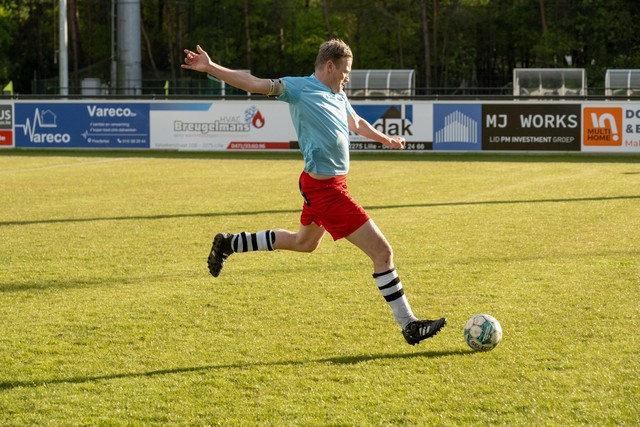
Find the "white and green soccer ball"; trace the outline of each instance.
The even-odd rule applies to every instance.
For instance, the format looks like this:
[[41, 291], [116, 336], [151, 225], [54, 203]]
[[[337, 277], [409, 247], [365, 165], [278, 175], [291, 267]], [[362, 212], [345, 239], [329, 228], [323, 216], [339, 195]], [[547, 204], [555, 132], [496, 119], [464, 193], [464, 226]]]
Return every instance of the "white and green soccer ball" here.
[[476, 314], [468, 320], [464, 327], [464, 337], [466, 342], [473, 350], [480, 351], [489, 351], [496, 347], [500, 342], [502, 337], [502, 329], [500, 323], [493, 316], [486, 314]]

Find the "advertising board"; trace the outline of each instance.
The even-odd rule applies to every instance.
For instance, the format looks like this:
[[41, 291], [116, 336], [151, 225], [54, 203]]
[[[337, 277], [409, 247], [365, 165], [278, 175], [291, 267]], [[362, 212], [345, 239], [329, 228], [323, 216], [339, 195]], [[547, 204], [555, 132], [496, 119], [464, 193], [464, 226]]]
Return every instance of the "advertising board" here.
[[[61, 100], [57, 101], [10, 101], [0, 104], [0, 148], [79, 148], [187, 150], [216, 151], [239, 150], [298, 150], [297, 136], [291, 120], [288, 104], [271, 99], [249, 100], [117, 102]], [[626, 153], [640, 153], [640, 103], [634, 102], [494, 102], [486, 101], [452, 102], [375, 100], [352, 102], [355, 112], [384, 134], [406, 138], [406, 150], [425, 151], [524, 151]], [[384, 150], [388, 147], [350, 132], [350, 151]]]
[[[372, 101], [370, 102], [353, 102], [352, 106], [358, 115], [369, 122], [375, 128], [381, 132], [391, 136], [399, 136], [406, 139], [406, 150], [430, 150], [432, 146], [432, 125], [433, 105], [429, 103], [385, 102]], [[389, 149], [385, 146], [351, 132], [350, 137], [350, 149], [354, 151], [363, 150], [374, 150]]]
[[21, 148], [136, 148], [149, 148], [149, 103], [64, 102], [41, 103], [15, 102], [15, 121], [14, 126], [15, 146]]
[[0, 147], [13, 147], [13, 108], [12, 104], [0, 104]]
[[480, 104], [461, 104], [453, 103], [451, 104], [436, 104], [433, 108], [433, 126], [434, 130], [433, 139], [433, 150], [454, 150], [473, 151], [482, 150], [481, 137], [482, 109]]
[[581, 145], [581, 104], [558, 102], [554, 103], [519, 103], [497, 104], [482, 104], [483, 121], [482, 150], [523, 151], [580, 151]]
[[296, 134], [290, 119], [288, 106], [281, 102], [267, 100], [254, 102], [240, 101], [192, 102], [153, 103], [150, 107], [151, 129], [151, 148], [194, 151], [289, 149], [295, 144]]
[[585, 105], [583, 111], [583, 134], [582, 151], [589, 152], [607, 152], [611, 153], [620, 152], [640, 152], [640, 103], [626, 103], [613, 105], [591, 104]]

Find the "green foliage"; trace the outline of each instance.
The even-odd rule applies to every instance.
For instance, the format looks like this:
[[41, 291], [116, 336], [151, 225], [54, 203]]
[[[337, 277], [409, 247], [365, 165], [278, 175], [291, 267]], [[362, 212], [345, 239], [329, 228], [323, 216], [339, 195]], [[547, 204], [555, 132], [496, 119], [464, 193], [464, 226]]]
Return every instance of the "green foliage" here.
[[2, 82], [9, 76], [9, 67], [11, 63], [9, 50], [7, 49], [12, 41], [15, 30], [15, 23], [9, 18], [10, 14], [0, 5], [0, 83], [7, 84]]
[[[354, 0], [347, 2], [311, 0], [224, 0], [212, 2], [207, 0], [143, 0], [141, 4], [143, 22], [142, 63], [144, 80], [171, 80], [173, 89], [181, 87], [183, 81], [198, 78], [179, 68], [183, 49], [200, 43], [211, 53], [213, 59], [233, 68], [250, 69], [257, 75], [269, 77], [310, 73], [319, 44], [330, 36], [342, 38], [353, 46], [356, 68], [402, 68], [416, 70], [418, 89], [427, 87], [425, 63], [430, 63], [430, 88], [488, 87], [499, 88], [510, 84], [513, 67], [567, 67], [569, 57], [572, 67], [588, 68], [590, 86], [601, 89], [606, 68], [640, 68], [640, 20], [640, 3], [634, 0], [591, 1], [545, 0], [419, 0]], [[57, 79], [58, 2], [35, 0], [2, 0], [0, 4], [0, 81], [14, 80], [17, 93], [56, 93]], [[72, 2], [77, 8], [69, 13], [77, 18], [78, 30], [69, 54], [72, 87], [85, 77], [98, 77], [107, 83], [110, 79], [112, 40], [111, 1], [84, 0]], [[424, 26], [430, 44], [429, 61], [425, 57]]]
[[[302, 164], [298, 154], [29, 151], [0, 152], [0, 321], [0, 425], [218, 425], [222, 426], [433, 425], [639, 425], [640, 417], [637, 345], [640, 266], [638, 214], [640, 163], [638, 156], [536, 155], [375, 153], [354, 155], [349, 190], [366, 207], [394, 247], [396, 264], [414, 311], [421, 316], [446, 315], [450, 322], [440, 335], [412, 348], [405, 343], [371, 277], [371, 262], [347, 241], [334, 242], [327, 236], [315, 253], [272, 252], [232, 255], [218, 279], [209, 276], [205, 263], [213, 234], [220, 230], [237, 231], [282, 227], [297, 229], [300, 200], [296, 180]], [[504, 341], [490, 353], [474, 353], [464, 343], [462, 329], [469, 316], [486, 311], [502, 322]]]

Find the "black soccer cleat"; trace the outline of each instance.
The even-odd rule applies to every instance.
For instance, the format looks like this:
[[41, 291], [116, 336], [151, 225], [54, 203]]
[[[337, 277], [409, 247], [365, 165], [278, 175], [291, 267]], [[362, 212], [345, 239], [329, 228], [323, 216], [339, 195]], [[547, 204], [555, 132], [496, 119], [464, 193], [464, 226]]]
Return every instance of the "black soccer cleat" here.
[[209, 271], [213, 277], [218, 277], [220, 273], [225, 261], [233, 252], [231, 245], [231, 239], [232, 235], [227, 233], [220, 233], [215, 236], [207, 262]]
[[446, 318], [441, 318], [436, 320], [417, 320], [410, 323], [402, 330], [403, 335], [408, 344], [413, 345], [417, 344], [423, 340], [427, 339], [436, 335], [446, 324]]

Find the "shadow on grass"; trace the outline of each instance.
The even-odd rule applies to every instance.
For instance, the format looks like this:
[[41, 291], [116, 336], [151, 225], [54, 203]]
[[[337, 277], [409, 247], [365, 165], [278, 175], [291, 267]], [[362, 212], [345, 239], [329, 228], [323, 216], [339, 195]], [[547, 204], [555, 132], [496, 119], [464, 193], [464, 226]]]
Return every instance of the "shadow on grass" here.
[[[299, 213], [301, 209], [281, 209], [279, 210], [268, 210], [225, 212], [197, 213], [164, 214], [154, 215], [124, 216], [79, 218], [69, 218], [38, 220], [0, 221], [0, 226], [13, 226], [43, 224], [70, 223], [105, 221], [158, 220], [184, 218], [202, 218], [232, 216], [249, 216], [265, 214], [292, 213]], [[537, 199], [527, 200], [496, 200], [464, 202], [451, 202], [407, 204], [376, 206], [364, 206], [365, 209], [373, 211], [387, 209], [443, 207], [521, 204], [552, 203], [591, 202], [605, 201], [632, 200], [640, 199], [640, 195], [623, 195], [619, 196], [588, 197], [578, 198]]]
[[[0, 293], [9, 293], [35, 291], [75, 289], [84, 289], [101, 287], [105, 285], [109, 287], [135, 285], [142, 283], [146, 284], [164, 281], [169, 277], [167, 274], [148, 274], [137, 276], [115, 277], [115, 276], [91, 278], [74, 278], [69, 274], [63, 279], [58, 278], [52, 279], [44, 279], [34, 278], [30, 280], [16, 281], [6, 281], [0, 280]], [[195, 279], [200, 275], [205, 277], [209, 274], [204, 265], [202, 271], [191, 273]], [[177, 277], [185, 278], [185, 272], [176, 273]]]
[[155, 370], [146, 372], [132, 373], [125, 373], [95, 376], [81, 376], [66, 378], [59, 378], [47, 380], [15, 381], [8, 380], [0, 381], [0, 390], [9, 390], [17, 388], [28, 388], [45, 387], [57, 384], [79, 384], [120, 379], [150, 378], [168, 375], [222, 370], [256, 368], [268, 367], [301, 366], [316, 364], [341, 365], [355, 365], [360, 363], [381, 360], [415, 359], [420, 357], [433, 358], [470, 355], [478, 353], [471, 350], [439, 351], [429, 351], [413, 353], [397, 353], [347, 356], [333, 357], [316, 359], [247, 363], [226, 364]]

